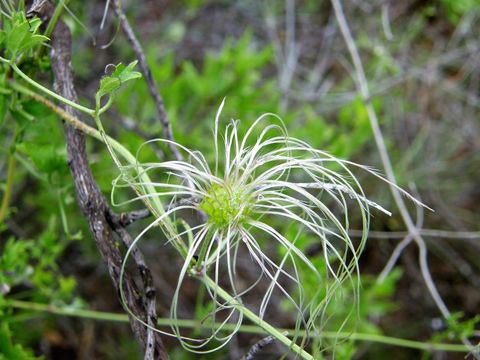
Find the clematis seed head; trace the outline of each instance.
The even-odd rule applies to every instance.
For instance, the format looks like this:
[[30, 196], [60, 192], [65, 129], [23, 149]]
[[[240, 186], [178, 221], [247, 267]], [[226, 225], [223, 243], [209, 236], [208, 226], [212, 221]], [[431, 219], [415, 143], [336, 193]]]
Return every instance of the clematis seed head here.
[[233, 224], [241, 225], [248, 216], [250, 212], [248, 194], [241, 188], [243, 187], [231, 186], [225, 183], [220, 184], [213, 184], [207, 192], [198, 207], [209, 217], [209, 222], [218, 227], [219, 228], [224, 228]]
[[[156, 202], [169, 204], [168, 210], [155, 214], [155, 220], [136, 237], [127, 251], [119, 279], [122, 284], [125, 265], [135, 246], [148, 230], [160, 225], [169, 241], [184, 256], [171, 306], [172, 332], [168, 333], [151, 326], [129, 310], [131, 316], [155, 331], [177, 337], [185, 348], [196, 353], [209, 353], [227, 344], [241, 327], [245, 311], [241, 301], [250, 291], [257, 290], [258, 319], [263, 319], [272, 306], [272, 296], [280, 296], [297, 311], [296, 330], [303, 326], [307, 333], [321, 331], [331, 314], [326, 313], [332, 298], [339, 299], [345, 289], [353, 291], [353, 301], [357, 302], [360, 289], [358, 260], [366, 241], [370, 218], [370, 208], [390, 215], [378, 204], [368, 199], [351, 169], [356, 168], [382, 180], [387, 181], [372, 168], [334, 157], [326, 152], [312, 147], [303, 140], [289, 136], [283, 122], [274, 114], [263, 114], [242, 134], [236, 120], [226, 125], [222, 136], [219, 127], [219, 119], [224, 103], [222, 102], [215, 119], [213, 143], [215, 150], [214, 162], [209, 163], [202, 153], [165, 139], [151, 140], [145, 144], [155, 142], [173, 145], [187, 154], [186, 160], [140, 163], [123, 167], [115, 187], [127, 186], [145, 190], [129, 201], [142, 200], [152, 209]], [[180, 331], [178, 310], [187, 275], [193, 275], [205, 285], [212, 307], [209, 317], [215, 325], [205, 337], [195, 339], [184, 336]], [[350, 221], [353, 211], [360, 216], [363, 229], [360, 242], [354, 242], [349, 238]], [[304, 251], [303, 240], [313, 239], [321, 248], [322, 261], [312, 261]], [[202, 212], [200, 223], [190, 223], [176, 217], [186, 210]], [[248, 268], [249, 273], [258, 273], [258, 278], [253, 280], [239, 277], [240, 272]], [[317, 290], [304, 288], [307, 279], [313, 278], [319, 285]], [[122, 176], [132, 170], [138, 172], [137, 176]], [[356, 307], [352, 308], [342, 326], [346, 324]], [[419, 206], [423, 205], [399, 188]], [[147, 173], [151, 174], [160, 180], [152, 181]], [[278, 251], [272, 254], [272, 245]], [[124, 296], [121, 286], [122, 301]]]

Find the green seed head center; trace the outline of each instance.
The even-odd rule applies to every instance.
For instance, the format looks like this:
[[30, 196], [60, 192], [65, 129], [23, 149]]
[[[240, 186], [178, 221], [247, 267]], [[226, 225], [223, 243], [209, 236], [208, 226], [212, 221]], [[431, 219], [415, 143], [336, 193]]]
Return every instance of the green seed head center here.
[[209, 218], [210, 222], [222, 228], [226, 227], [229, 225], [235, 225], [244, 221], [249, 212], [249, 203], [247, 194], [240, 189], [233, 189], [225, 184], [213, 184], [200, 204], [200, 209], [204, 211]]

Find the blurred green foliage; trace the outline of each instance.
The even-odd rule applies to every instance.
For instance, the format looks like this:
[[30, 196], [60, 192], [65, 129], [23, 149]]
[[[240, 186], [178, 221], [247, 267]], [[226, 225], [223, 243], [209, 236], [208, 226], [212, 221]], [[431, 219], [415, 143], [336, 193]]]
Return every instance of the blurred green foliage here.
[[39, 35], [37, 33], [42, 22], [38, 17], [30, 21], [27, 20], [24, 12], [17, 12], [12, 15], [10, 19], [7, 18], [4, 22], [2, 31], [0, 33], [0, 46], [3, 43], [6, 53], [10, 59], [15, 59], [20, 54], [40, 45], [48, 40], [47, 36]]
[[11, 359], [20, 360], [37, 360], [42, 358], [35, 357], [30, 350], [23, 348], [21, 345], [12, 343], [12, 334], [10, 330], [7, 322], [2, 322], [0, 325], [0, 360], [13, 360]]
[[441, 3], [444, 9], [445, 13], [447, 17], [452, 23], [456, 24], [460, 21], [462, 17], [473, 11], [480, 11], [480, 0], [441, 0]]
[[0, 283], [9, 289], [13, 288], [20, 285], [28, 292], [28, 296], [37, 301], [46, 301], [64, 305], [71, 303], [73, 299], [72, 295], [75, 287], [75, 279], [61, 275], [56, 260], [64, 250], [65, 242], [59, 241], [58, 234], [58, 227], [53, 216], [47, 228], [44, 233], [35, 240], [23, 240], [12, 238], [7, 240], [3, 247], [2, 256], [0, 259]]

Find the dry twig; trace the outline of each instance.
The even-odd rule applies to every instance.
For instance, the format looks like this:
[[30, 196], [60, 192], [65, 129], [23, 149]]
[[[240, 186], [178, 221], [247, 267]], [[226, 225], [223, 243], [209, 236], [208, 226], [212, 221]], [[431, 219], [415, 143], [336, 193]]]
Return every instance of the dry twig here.
[[[122, 28], [128, 41], [138, 60], [140, 69], [147, 83], [150, 94], [155, 103], [158, 116], [163, 128], [165, 140], [174, 141], [171, 125], [165, 108], [164, 102], [156, 86], [144, 53], [140, 43], [136, 37], [122, 8], [120, 0], [113, 0], [111, 4], [119, 19]], [[169, 148], [176, 160], [182, 160], [183, 156], [175, 145], [169, 142]]]
[[[277, 340], [272, 336], [268, 336], [264, 338], [263, 338], [253, 345], [245, 356], [242, 357], [241, 360], [253, 360], [258, 353], [264, 348], [269, 345], [275, 342]], [[283, 333], [285, 336], [289, 333], [285, 332]]]

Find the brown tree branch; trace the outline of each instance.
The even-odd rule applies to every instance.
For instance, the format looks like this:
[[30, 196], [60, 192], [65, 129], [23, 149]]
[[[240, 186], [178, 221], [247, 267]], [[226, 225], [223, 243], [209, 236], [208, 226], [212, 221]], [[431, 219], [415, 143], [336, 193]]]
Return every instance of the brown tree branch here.
[[[157, 323], [156, 304], [156, 292], [153, 283], [153, 279], [150, 270], [146, 264], [142, 254], [137, 247], [132, 247], [132, 257], [140, 274], [142, 280], [144, 296], [145, 297], [146, 317], [147, 323], [150, 327], [155, 328]], [[131, 246], [133, 241], [130, 235], [121, 222], [121, 216], [116, 215], [111, 209], [108, 209], [108, 220], [113, 229], [127, 248]], [[155, 346], [158, 339], [164, 351], [159, 334], [150, 328], [146, 329], [147, 335], [144, 360], [157, 358], [165, 359], [159, 355], [155, 356], [156, 351]]]
[[[97, 185], [90, 170], [86, 153], [85, 138], [80, 131], [65, 123], [64, 128], [66, 137], [68, 161], [74, 182], [79, 206], [88, 223], [89, 227], [103, 260], [106, 264], [113, 283], [118, 293], [121, 285], [125, 294], [126, 304], [133, 313], [149, 324], [155, 325], [157, 319], [155, 305], [155, 292], [151, 275], [139, 251], [135, 249], [133, 256], [141, 276], [143, 283], [144, 297], [139, 290], [131, 276], [126, 273], [124, 283], [120, 284], [119, 279], [123, 258], [114, 238], [115, 232], [127, 246], [131, 243], [131, 237], [117, 220], [118, 218], [109, 207], [103, 195]], [[59, 21], [56, 25], [51, 37], [51, 61], [55, 84], [55, 89], [57, 93], [70, 100], [77, 102], [77, 95], [73, 85], [73, 73], [71, 67], [71, 35], [69, 29], [63, 22]], [[140, 342], [145, 352], [145, 359], [169, 359], [159, 334], [146, 327], [131, 317], [130, 323], [134, 333]], [[54, 7], [49, 1], [34, 1], [28, 13], [38, 15], [44, 19], [49, 19], [53, 13]], [[62, 105], [65, 112], [78, 118], [76, 111], [68, 106]]]
[[134, 222], [147, 218], [151, 216], [151, 214], [150, 210], [146, 209], [143, 209], [139, 210], [135, 210], [130, 212], [122, 213], [119, 215], [115, 215], [115, 225], [118, 226], [125, 228], [126, 227]]
[[[263, 338], [253, 345], [245, 356], [244, 356], [239, 360], [252, 360], [267, 346], [275, 342], [277, 339], [272, 336], [268, 336], [264, 338]], [[287, 331], [282, 334], [287, 335]]]

